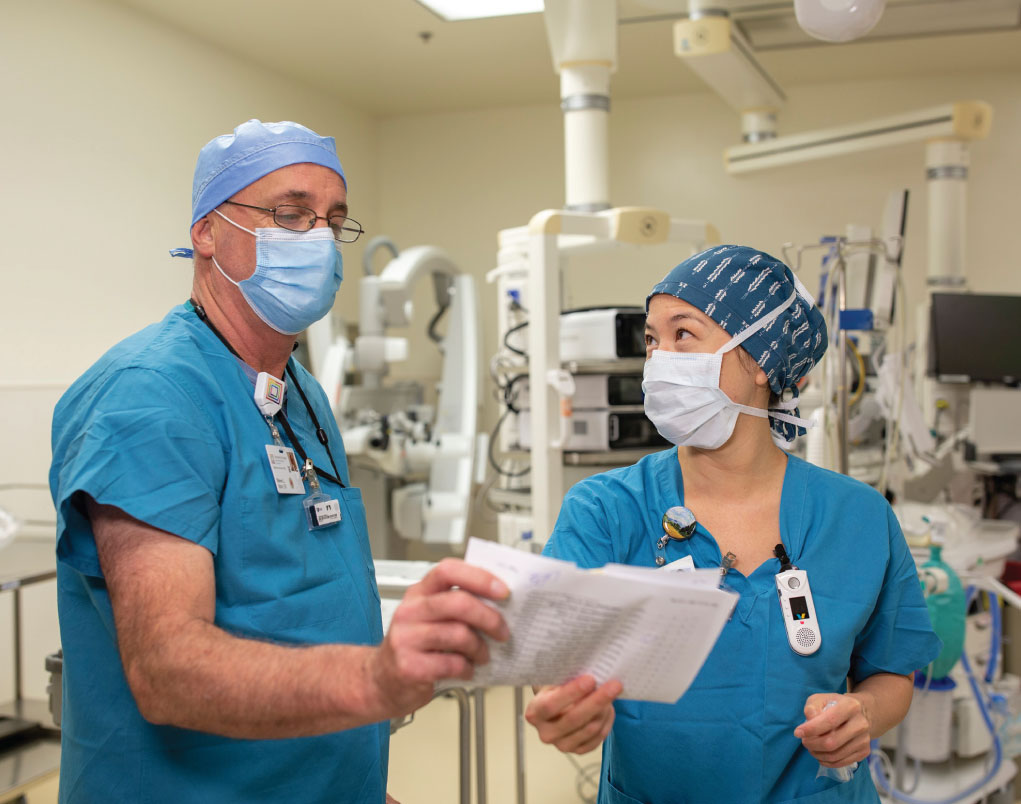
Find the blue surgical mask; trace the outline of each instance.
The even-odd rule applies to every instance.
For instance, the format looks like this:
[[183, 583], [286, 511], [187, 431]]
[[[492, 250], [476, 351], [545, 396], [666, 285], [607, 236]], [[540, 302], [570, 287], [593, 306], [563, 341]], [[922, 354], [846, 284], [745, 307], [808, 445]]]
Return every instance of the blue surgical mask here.
[[340, 249], [330, 228], [317, 228], [302, 233], [280, 228], [258, 228], [254, 232], [229, 219], [218, 210], [213, 211], [236, 227], [256, 237], [256, 267], [252, 276], [239, 282], [229, 278], [213, 256], [213, 263], [226, 279], [237, 286], [252, 309], [268, 326], [283, 334], [294, 335], [321, 319], [331, 310], [343, 276], [343, 267]]

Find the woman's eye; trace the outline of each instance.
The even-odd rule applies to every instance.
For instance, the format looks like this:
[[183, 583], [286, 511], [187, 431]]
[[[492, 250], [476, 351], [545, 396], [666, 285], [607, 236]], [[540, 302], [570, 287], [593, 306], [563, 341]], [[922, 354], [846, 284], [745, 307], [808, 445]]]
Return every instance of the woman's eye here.
[[654, 344], [654, 340], [652, 336], [646, 333], [645, 338], [645, 343], [646, 347], [650, 347]]
[[691, 333], [684, 329], [678, 329], [676, 336], [677, 340], [682, 340], [691, 337]]

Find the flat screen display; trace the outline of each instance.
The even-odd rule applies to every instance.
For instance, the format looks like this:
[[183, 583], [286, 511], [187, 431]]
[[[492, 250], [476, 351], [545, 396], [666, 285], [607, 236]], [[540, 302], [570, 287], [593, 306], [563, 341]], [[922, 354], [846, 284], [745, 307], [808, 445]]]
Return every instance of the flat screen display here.
[[931, 298], [928, 372], [930, 376], [963, 381], [994, 382], [1015, 385], [1021, 380], [1021, 295], [934, 293]]

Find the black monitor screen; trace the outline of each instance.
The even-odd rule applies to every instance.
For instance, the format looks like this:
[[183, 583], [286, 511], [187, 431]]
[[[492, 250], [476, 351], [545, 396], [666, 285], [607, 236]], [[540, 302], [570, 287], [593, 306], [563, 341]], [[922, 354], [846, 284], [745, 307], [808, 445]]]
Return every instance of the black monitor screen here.
[[1014, 384], [1021, 380], [1021, 295], [996, 295], [935, 293], [931, 299], [928, 375], [937, 377], [984, 382], [1002, 382]]
[[792, 620], [799, 621], [807, 620], [809, 616], [806, 598], [802, 596], [790, 598]]

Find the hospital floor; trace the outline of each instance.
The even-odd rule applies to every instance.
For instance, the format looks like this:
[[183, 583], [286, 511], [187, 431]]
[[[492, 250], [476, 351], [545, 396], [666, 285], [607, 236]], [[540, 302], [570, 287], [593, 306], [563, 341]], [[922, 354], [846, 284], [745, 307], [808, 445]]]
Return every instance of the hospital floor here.
[[[460, 801], [459, 780], [459, 709], [454, 699], [438, 698], [416, 713], [414, 721], [391, 736], [389, 791], [401, 804], [456, 804]], [[495, 688], [485, 695], [487, 804], [516, 804], [514, 706], [512, 688]], [[525, 750], [526, 802], [530, 804], [581, 804], [583, 800], [576, 790], [579, 774], [568, 758], [552, 747], [542, 744], [533, 727], [525, 725]], [[33, 789], [27, 796], [27, 804], [55, 804], [57, 800], [57, 783], [55, 779]], [[593, 780], [597, 778], [600, 751], [594, 751], [577, 759], [583, 767], [590, 769]], [[594, 785], [584, 785], [581, 792], [590, 797], [595, 793]], [[474, 756], [471, 801], [476, 804], [474, 766]], [[525, 691], [526, 706], [532, 692]]]
[[[440, 698], [416, 713], [414, 722], [395, 733], [391, 739], [389, 791], [401, 804], [457, 804], [459, 800], [459, 777], [458, 706], [453, 699]], [[512, 804], [516, 803], [514, 705], [512, 688], [489, 689], [485, 694], [487, 804]], [[576, 790], [579, 774], [569, 758], [540, 741], [534, 728], [525, 724], [525, 759], [526, 803], [531, 804], [579, 804], [583, 801]], [[583, 767], [590, 769], [593, 782], [597, 779], [600, 751], [594, 751], [577, 759]], [[582, 793], [592, 798], [596, 789], [593, 784], [582, 786]], [[476, 802], [473, 759], [472, 802]], [[531, 699], [531, 691], [525, 691], [525, 705]]]

